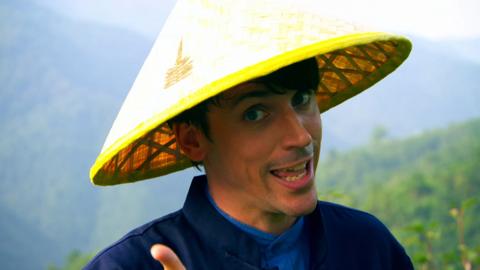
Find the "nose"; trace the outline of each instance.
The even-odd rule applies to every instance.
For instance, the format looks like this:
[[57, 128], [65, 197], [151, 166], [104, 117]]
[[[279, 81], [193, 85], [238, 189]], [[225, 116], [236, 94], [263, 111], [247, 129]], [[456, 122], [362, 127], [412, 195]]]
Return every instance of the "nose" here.
[[292, 107], [291, 109], [286, 111], [283, 118], [283, 123], [281, 126], [281, 131], [283, 134], [283, 143], [286, 148], [302, 148], [307, 146], [312, 143], [312, 136], [309, 131], [305, 126], [305, 116], [296, 112]]

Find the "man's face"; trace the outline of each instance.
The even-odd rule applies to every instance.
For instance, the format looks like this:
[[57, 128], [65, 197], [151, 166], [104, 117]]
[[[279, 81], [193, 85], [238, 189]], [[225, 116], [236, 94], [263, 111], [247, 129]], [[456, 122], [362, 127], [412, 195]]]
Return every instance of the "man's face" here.
[[207, 115], [210, 139], [205, 141], [205, 156], [203, 161], [209, 181], [210, 191], [219, 206], [236, 218], [245, 219], [244, 215], [283, 215], [295, 217], [310, 213], [315, 208], [317, 199], [314, 181], [314, 174], [319, 157], [321, 141], [321, 119], [313, 91], [301, 91], [282, 89], [284, 93], [274, 93], [264, 83], [248, 82], [237, 86], [221, 95], [220, 105], [210, 105]]

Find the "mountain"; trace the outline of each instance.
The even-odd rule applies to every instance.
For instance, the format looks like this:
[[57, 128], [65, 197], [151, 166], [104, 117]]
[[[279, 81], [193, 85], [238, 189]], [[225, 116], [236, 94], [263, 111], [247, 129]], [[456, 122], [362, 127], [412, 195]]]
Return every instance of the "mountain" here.
[[469, 38], [471, 39], [457, 40], [448, 40], [442, 41], [446, 44], [439, 49], [444, 53], [454, 53], [460, 56], [466, 61], [472, 61], [480, 64], [480, 53], [477, 49], [480, 45], [480, 38]]
[[338, 202], [373, 213], [389, 226], [416, 264], [416, 269], [462, 269], [462, 260], [471, 260], [473, 270], [480, 265], [480, 219], [478, 215], [480, 211], [480, 170], [480, 117], [466, 122], [453, 124], [443, 129], [432, 130], [422, 134], [398, 140], [389, 140], [385, 139], [373, 141], [367, 145], [344, 152], [331, 152], [323, 161], [317, 172], [317, 187], [323, 199]]
[[[130, 190], [139, 192], [134, 195], [128, 193], [121, 187], [102, 192], [89, 184], [88, 169], [98, 153], [110, 126], [152, 43], [141, 36], [121, 29], [72, 21], [28, 1], [0, 1], [0, 85], [0, 124], [2, 132], [0, 143], [0, 206], [9, 213], [7, 222], [2, 222], [0, 237], [5, 240], [0, 247], [2, 269], [32, 269], [45, 268], [48, 263], [59, 263], [72, 249], [95, 250], [106, 245], [122, 235], [131, 227], [175, 208], [181, 203], [182, 195], [177, 198], [174, 193], [160, 194], [150, 191], [170, 185], [179, 189], [189, 181], [158, 184], [153, 182], [137, 185]], [[117, 211], [122, 214], [123, 222], [111, 228], [103, 224], [103, 214]], [[117, 206], [150, 205], [139, 211], [133, 211], [126, 214]], [[31, 260], [21, 259], [25, 251], [35, 247]], [[141, 190], [148, 190], [150, 196], [140, 197]]]
[[[34, 225], [22, 219], [18, 212], [14, 213], [0, 205], [0, 214], [2, 218], [0, 221], [0, 262], [3, 269], [38, 269], [38, 265], [46, 265], [59, 260], [53, 251], [60, 250], [54, 239], [49, 238], [45, 233]], [[45, 252], [38, 252], [43, 250]]]
[[[132, 228], [180, 207], [194, 170], [188, 170], [155, 180], [117, 187], [97, 188], [90, 185], [88, 172], [129, 89], [153, 42], [136, 33], [109, 26], [68, 19], [28, 0], [0, 1], [0, 127], [0, 208], [3, 218], [0, 224], [0, 262], [3, 269], [32, 269], [45, 268], [49, 263], [60, 264], [71, 250], [94, 252], [116, 240]], [[415, 48], [410, 59], [395, 73], [364, 94], [325, 114], [325, 150], [346, 149], [368, 141], [373, 128], [383, 124], [393, 137], [403, 136], [436, 126], [444, 126], [453, 121], [466, 119], [478, 114], [479, 91], [475, 90], [478, 84], [478, 64], [430, 49], [433, 44], [420, 40], [414, 40]], [[35, 255], [29, 260], [22, 259], [26, 251]]]

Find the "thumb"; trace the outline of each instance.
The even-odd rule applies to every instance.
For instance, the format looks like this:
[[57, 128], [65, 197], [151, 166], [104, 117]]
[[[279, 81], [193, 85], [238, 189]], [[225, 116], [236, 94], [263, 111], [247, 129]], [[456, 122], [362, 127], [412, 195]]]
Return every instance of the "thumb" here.
[[186, 269], [178, 257], [174, 252], [173, 250], [166, 246], [161, 244], [156, 244], [152, 246], [150, 250], [152, 257], [156, 260], [161, 263], [165, 270], [184, 270]]

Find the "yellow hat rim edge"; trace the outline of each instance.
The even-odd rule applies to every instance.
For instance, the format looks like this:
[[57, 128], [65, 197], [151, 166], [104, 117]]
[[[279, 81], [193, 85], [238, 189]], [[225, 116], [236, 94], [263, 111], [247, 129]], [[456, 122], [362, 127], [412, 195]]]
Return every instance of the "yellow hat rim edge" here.
[[[395, 63], [387, 69], [381, 68], [384, 74], [359, 91], [359, 93], [377, 82], [396, 69], [409, 55], [411, 48], [411, 44], [409, 40], [401, 36], [380, 32], [365, 32], [346, 35], [322, 41], [280, 54], [267, 60], [245, 68], [206, 85], [189, 95], [184, 97], [180, 102], [169, 108], [155, 115], [146, 121], [142, 122], [135, 128], [118, 139], [98, 156], [90, 171], [90, 179], [94, 185], [111, 185], [134, 182], [151, 177], [159, 176], [174, 172], [192, 166], [188, 164], [178, 164], [167, 169], [163, 168], [139, 177], [129, 176], [129, 179], [125, 181], [117, 181], [121, 179], [103, 179], [99, 173], [104, 164], [112, 158], [120, 151], [136, 140], [161, 124], [182, 112], [200, 103], [205, 100], [241, 83], [270, 73], [281, 68], [302, 60], [348, 47], [366, 44], [378, 41], [394, 40], [398, 41], [403, 48], [399, 48], [399, 52]], [[321, 112], [324, 112], [349, 98], [348, 97]]]

